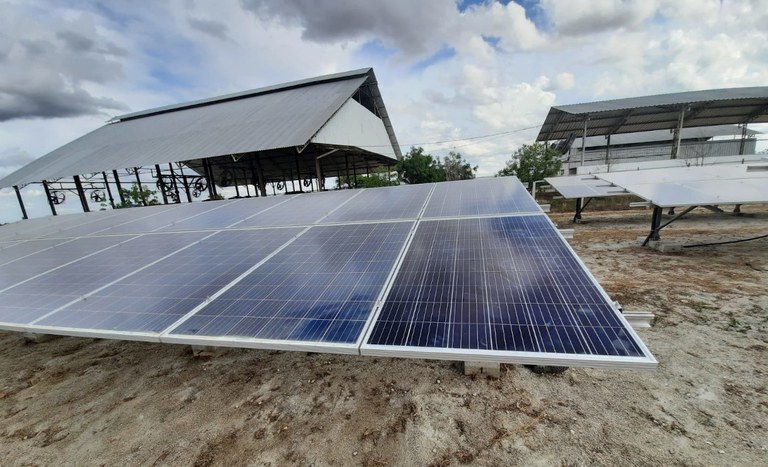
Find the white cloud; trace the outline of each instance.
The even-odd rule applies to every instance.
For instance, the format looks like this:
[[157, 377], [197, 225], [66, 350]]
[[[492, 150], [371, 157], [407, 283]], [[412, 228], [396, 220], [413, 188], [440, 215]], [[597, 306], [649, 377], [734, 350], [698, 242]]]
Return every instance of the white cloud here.
[[[373, 65], [399, 141], [405, 146], [416, 142], [438, 157], [459, 150], [484, 176], [496, 172], [516, 148], [535, 139], [539, 127], [551, 105], [697, 89], [767, 84], [768, 68], [768, 31], [768, 0], [739, 1], [699, 0], [545, 0], [527, 10], [517, 3], [479, 3], [460, 12], [452, 0], [364, 2], [354, 1], [212, 2], [180, 0], [161, 2], [61, 2], [43, 1], [0, 3], [0, 115], [0, 166], [8, 171], [18, 153], [38, 157], [100, 126], [110, 115], [226, 93]], [[18, 216], [14, 193], [3, 193], [0, 211]], [[43, 200], [29, 191], [30, 200]]]

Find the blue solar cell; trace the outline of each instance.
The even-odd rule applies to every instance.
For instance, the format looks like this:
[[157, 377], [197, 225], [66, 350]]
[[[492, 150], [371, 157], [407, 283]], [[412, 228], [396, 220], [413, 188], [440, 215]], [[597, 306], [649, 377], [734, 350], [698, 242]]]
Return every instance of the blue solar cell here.
[[516, 177], [500, 177], [488, 179], [479, 179], [437, 183], [424, 213], [424, 217], [443, 217], [508, 214], [526, 212], [536, 213], [541, 212], [540, 208]]
[[[60, 307], [149, 263], [191, 242], [202, 238], [203, 233], [179, 233], [121, 237], [117, 236], [85, 238], [76, 240], [0, 268], [0, 278], [10, 277], [15, 285], [0, 292], [0, 322], [29, 324]], [[112, 247], [99, 252], [104, 245]], [[65, 264], [76, 258], [82, 258], [72, 263]], [[19, 284], [19, 278], [29, 280]], [[8, 270], [11, 265], [14, 270]]]
[[236, 225], [236, 228], [287, 225], [311, 225], [360, 193], [360, 190], [341, 190], [325, 192], [291, 195], [289, 201], [275, 209], [271, 209], [241, 222]]
[[380, 292], [412, 226], [412, 222], [313, 227], [284, 249], [175, 329], [171, 335], [247, 338], [274, 340], [352, 344], [357, 341]]
[[323, 223], [330, 222], [337, 222], [398, 219], [413, 219], [417, 218], [433, 185], [428, 184], [408, 185], [393, 187], [374, 188], [365, 190], [323, 220]]
[[277, 205], [286, 201], [286, 197], [265, 197], [236, 200], [232, 201], [204, 203], [209, 205], [209, 210], [183, 219], [176, 220], [171, 224], [159, 230], [163, 231], [224, 228], [233, 225], [237, 226], [242, 221], [252, 216], [259, 215], [263, 211], [272, 209]]
[[7, 251], [3, 256], [0, 266], [0, 290], [7, 288], [69, 262], [77, 260], [96, 251], [113, 246], [132, 237], [98, 237], [87, 239], [59, 240], [36, 240], [23, 243]]
[[301, 231], [300, 227], [249, 231], [226, 231], [217, 233], [159, 262], [125, 278], [35, 323], [43, 326], [85, 328], [90, 330], [159, 333], [267, 256]]
[[525, 216], [429, 221], [421, 221], [379, 315], [375, 321], [367, 343], [371, 345], [402, 346], [427, 348], [530, 352], [587, 355], [644, 357], [640, 344], [628, 331], [609, 302], [544, 215]]
[[109, 227], [102, 226], [98, 229], [91, 228], [91, 233], [96, 235], [142, 233], [158, 231], [171, 224], [188, 219], [228, 204], [233, 201], [217, 201], [213, 202], [202, 202], [175, 204], [164, 206], [151, 206], [127, 209], [125, 215], [114, 219]]

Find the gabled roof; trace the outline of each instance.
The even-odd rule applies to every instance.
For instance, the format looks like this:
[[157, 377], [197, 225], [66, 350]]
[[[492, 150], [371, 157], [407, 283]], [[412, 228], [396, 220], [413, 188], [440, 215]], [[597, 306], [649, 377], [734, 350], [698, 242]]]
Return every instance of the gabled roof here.
[[768, 87], [747, 87], [684, 92], [551, 107], [536, 141], [551, 141], [565, 139], [573, 136], [583, 136], [584, 122], [587, 118], [587, 137], [675, 128], [678, 122], [680, 109], [685, 109], [684, 127], [698, 127], [719, 125], [768, 122]]
[[216, 156], [254, 152], [306, 145], [324, 127], [349, 99], [361, 92], [368, 93], [371, 103], [368, 109], [381, 119], [393, 149], [385, 153], [400, 155], [400, 150], [380, 94], [373, 69], [364, 69], [330, 75], [175, 105], [166, 106], [116, 117], [106, 125], [53, 151], [0, 180], [0, 186], [10, 186], [108, 170], [198, 159]]

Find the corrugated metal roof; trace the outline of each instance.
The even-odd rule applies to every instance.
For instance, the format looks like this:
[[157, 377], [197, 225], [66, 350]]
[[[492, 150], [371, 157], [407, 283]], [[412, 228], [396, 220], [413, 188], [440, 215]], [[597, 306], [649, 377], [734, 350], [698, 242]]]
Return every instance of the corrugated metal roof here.
[[721, 89], [675, 93], [551, 107], [536, 141], [551, 141], [570, 138], [571, 135], [582, 136], [585, 118], [587, 121], [587, 136], [599, 136], [611, 134], [629, 133], [673, 128], [677, 125], [680, 109], [685, 108], [684, 127], [693, 127], [764, 122], [768, 122], [768, 87], [748, 87], [740, 88]]
[[120, 168], [145, 166], [217, 156], [269, 150], [305, 145], [364, 84], [378, 95], [377, 109], [395, 150], [399, 152], [392, 128], [380, 98], [372, 68], [368, 68], [203, 100], [139, 112], [118, 117], [110, 123], [67, 144], [38, 159], [0, 180], [0, 186], [10, 186]]

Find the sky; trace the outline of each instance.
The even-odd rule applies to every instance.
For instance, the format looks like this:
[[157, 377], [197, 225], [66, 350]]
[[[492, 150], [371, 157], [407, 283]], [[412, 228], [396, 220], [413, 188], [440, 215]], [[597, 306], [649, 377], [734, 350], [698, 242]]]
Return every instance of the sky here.
[[[550, 106], [660, 93], [768, 84], [768, 0], [530, 0], [510, 1], [434, 0], [158, 0], [153, 2], [77, 0], [0, 0], [0, 177], [97, 128], [115, 115], [347, 70], [373, 67], [403, 153], [413, 144], [438, 157], [456, 150], [478, 168], [478, 175], [493, 175], [520, 145], [533, 142]], [[0, 223], [18, 220], [21, 216], [13, 189], [0, 190]], [[22, 190], [32, 217], [50, 214], [38, 185]], [[62, 213], [79, 211], [77, 200], [62, 205]], [[768, 127], [755, 125], [754, 129], [768, 132]]]

